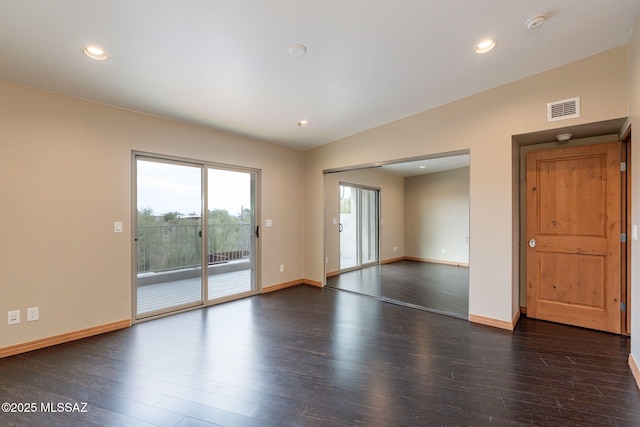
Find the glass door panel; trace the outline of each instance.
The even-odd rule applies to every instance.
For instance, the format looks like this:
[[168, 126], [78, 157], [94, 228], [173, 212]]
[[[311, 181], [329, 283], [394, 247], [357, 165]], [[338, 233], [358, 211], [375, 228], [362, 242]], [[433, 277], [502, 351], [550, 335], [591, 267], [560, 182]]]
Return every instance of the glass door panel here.
[[339, 227], [340, 235], [340, 270], [355, 268], [367, 264], [378, 262], [378, 222], [379, 190], [344, 184], [340, 184], [340, 223]]
[[361, 265], [378, 262], [378, 190], [361, 188], [361, 232], [360, 249], [361, 257], [360, 261]]
[[201, 239], [202, 225], [202, 168], [197, 166], [173, 162], [163, 162], [152, 159], [136, 158], [136, 252], [137, 263], [136, 286], [136, 318], [146, 317], [196, 305], [202, 304], [202, 243]]
[[208, 209], [207, 222], [208, 300], [215, 300], [245, 293], [255, 291], [256, 239], [254, 231], [256, 227], [255, 214], [255, 174], [251, 173], [210, 168], [207, 171], [207, 191]]
[[340, 221], [339, 225], [340, 237], [340, 270], [351, 268], [358, 266], [359, 217], [358, 212], [358, 205], [359, 205], [357, 188], [347, 185], [340, 184]]

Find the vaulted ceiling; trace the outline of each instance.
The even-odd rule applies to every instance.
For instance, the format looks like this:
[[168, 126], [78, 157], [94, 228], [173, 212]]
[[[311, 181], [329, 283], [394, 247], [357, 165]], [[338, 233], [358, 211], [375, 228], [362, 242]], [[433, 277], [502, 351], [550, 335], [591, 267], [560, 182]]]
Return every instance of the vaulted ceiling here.
[[[0, 79], [54, 91], [136, 111], [255, 137], [296, 149], [305, 150], [627, 43], [640, 9], [640, 0], [451, 0], [181, 0], [36, 0], [5, 0], [0, 3]], [[83, 49], [89, 46], [101, 47], [109, 58], [100, 62], [83, 55]], [[477, 54], [473, 48], [485, 39], [497, 41], [497, 47], [485, 54]], [[528, 29], [524, 23], [542, 14], [546, 19], [538, 28]], [[304, 119], [310, 121], [307, 127], [297, 125]]]

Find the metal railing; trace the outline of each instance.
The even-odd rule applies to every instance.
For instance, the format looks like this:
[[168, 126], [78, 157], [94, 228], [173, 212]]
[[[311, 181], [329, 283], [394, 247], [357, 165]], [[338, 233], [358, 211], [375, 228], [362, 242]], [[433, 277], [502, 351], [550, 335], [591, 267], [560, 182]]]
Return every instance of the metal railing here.
[[[202, 258], [201, 251], [201, 224], [164, 224], [160, 225], [137, 226], [137, 273], [158, 272], [178, 269], [200, 267]], [[223, 263], [236, 260], [249, 259], [251, 254], [252, 224], [208, 224], [208, 230], [207, 259], [209, 264]]]

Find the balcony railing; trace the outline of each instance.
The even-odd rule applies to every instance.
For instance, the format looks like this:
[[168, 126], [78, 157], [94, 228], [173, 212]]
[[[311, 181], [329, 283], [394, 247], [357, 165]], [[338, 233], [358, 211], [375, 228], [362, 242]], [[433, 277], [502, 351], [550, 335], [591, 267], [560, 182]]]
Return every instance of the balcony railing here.
[[[137, 274], [149, 272], [159, 272], [200, 267], [202, 258], [201, 251], [201, 224], [163, 224], [159, 225], [146, 225], [137, 227]], [[207, 260], [210, 265], [232, 261], [250, 259], [252, 246], [251, 241], [253, 229], [252, 224], [208, 224]]]

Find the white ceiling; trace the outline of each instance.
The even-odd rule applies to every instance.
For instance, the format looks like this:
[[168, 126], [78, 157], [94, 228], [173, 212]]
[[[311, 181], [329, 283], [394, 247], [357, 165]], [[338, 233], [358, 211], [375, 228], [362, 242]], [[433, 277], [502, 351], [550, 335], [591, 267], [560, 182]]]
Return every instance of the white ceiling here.
[[408, 161], [390, 164], [386, 164], [380, 167], [386, 172], [405, 177], [408, 177], [439, 172], [466, 167], [470, 166], [470, 158], [469, 154], [460, 154], [434, 158], [427, 158], [419, 160]]
[[[398, 0], [128, 0], [4, 0], [0, 2], [0, 78], [145, 113], [252, 136], [302, 151], [627, 43], [640, 8], [640, 0]], [[109, 60], [97, 62], [81, 54], [85, 45], [100, 45], [109, 55]], [[485, 38], [498, 39], [498, 47], [482, 56], [474, 53], [474, 46]], [[542, 28], [526, 30], [524, 23], [540, 13], [548, 17]], [[299, 43], [308, 47], [305, 57], [290, 56], [289, 46]], [[296, 125], [301, 118], [312, 123], [303, 129]]]

